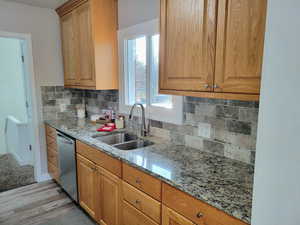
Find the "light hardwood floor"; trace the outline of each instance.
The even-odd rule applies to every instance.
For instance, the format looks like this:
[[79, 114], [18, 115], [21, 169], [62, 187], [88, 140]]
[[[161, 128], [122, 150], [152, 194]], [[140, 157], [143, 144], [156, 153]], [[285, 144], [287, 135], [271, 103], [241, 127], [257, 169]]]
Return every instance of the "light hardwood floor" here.
[[0, 225], [66, 225], [70, 224], [75, 225], [94, 225], [95, 223], [91, 221], [89, 217], [82, 212], [61, 190], [54, 182], [50, 181], [42, 183], [34, 184], [9, 191], [0, 193]]

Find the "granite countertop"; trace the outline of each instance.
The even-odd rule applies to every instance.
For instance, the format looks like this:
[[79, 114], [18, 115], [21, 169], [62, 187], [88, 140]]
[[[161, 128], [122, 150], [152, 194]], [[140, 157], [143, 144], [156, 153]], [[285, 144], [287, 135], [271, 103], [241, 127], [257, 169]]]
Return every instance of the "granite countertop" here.
[[73, 119], [65, 119], [63, 120], [53, 120], [45, 121], [47, 124], [69, 135], [106, 153], [146, 172], [206, 203], [219, 209], [249, 224], [251, 220], [252, 194], [254, 167], [240, 162], [208, 153], [184, 146], [173, 145], [167, 142], [161, 143], [131, 151], [122, 151], [93, 138], [94, 135], [101, 135], [96, 130], [98, 127], [84, 119], [83, 120]]

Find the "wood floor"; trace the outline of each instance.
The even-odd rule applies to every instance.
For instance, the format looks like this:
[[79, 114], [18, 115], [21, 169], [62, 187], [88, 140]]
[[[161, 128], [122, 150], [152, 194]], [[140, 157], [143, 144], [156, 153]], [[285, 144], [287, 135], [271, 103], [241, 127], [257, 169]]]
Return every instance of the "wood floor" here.
[[86, 225], [95, 224], [62, 192], [60, 192], [60, 189], [54, 182], [50, 181], [44, 183], [34, 184], [9, 191], [0, 193], [0, 225], [46, 225], [54, 224], [52, 225], [82, 224]]

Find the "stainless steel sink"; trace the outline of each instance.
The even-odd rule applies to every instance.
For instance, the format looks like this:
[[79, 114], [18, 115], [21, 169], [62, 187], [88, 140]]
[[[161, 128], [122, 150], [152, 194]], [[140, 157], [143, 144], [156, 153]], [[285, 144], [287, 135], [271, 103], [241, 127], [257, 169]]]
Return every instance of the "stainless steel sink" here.
[[117, 132], [119, 133], [115, 133], [104, 135], [96, 135], [92, 137], [98, 140], [121, 150], [132, 150], [140, 148], [149, 146], [154, 144], [153, 142], [146, 140], [138, 138], [137, 136], [126, 132]]
[[132, 141], [120, 144], [115, 145], [113, 146], [121, 150], [132, 150], [140, 148], [149, 146], [154, 144], [153, 142], [146, 140], [139, 139], [135, 141]]
[[121, 133], [107, 134], [109, 135], [100, 136], [96, 136], [92, 137], [107, 144], [112, 145], [118, 144], [130, 141], [136, 140], [139, 138], [135, 135], [134, 135], [124, 132], [119, 132]]

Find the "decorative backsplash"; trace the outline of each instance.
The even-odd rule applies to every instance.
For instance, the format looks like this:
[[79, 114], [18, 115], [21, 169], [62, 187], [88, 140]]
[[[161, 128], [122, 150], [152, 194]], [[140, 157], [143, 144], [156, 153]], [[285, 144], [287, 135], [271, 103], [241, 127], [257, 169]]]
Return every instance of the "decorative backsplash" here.
[[[256, 143], [256, 137], [259, 103], [255, 102], [228, 100], [198, 98], [192, 97], [184, 97], [184, 120], [183, 125], [177, 125], [153, 120], [149, 121], [151, 125], [150, 130], [152, 135], [161, 137], [176, 144], [180, 144], [210, 152], [214, 154], [223, 156], [250, 164], [254, 164]], [[114, 90], [97, 91], [70, 89], [66, 89], [62, 86], [42, 87], [43, 115], [45, 119], [55, 119], [65, 117], [76, 116], [76, 104], [87, 104], [87, 114], [99, 113], [101, 109], [112, 109], [118, 112], [118, 91]]]

